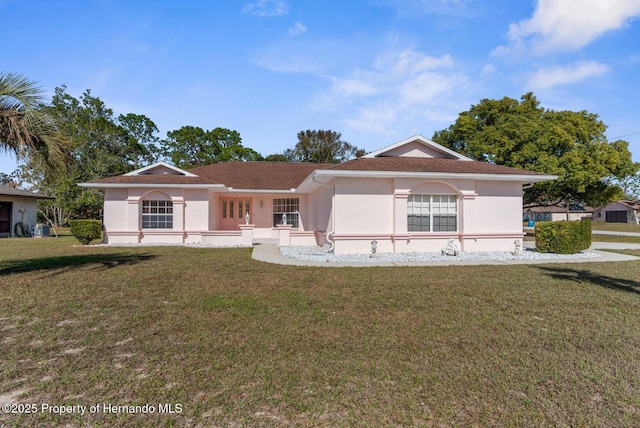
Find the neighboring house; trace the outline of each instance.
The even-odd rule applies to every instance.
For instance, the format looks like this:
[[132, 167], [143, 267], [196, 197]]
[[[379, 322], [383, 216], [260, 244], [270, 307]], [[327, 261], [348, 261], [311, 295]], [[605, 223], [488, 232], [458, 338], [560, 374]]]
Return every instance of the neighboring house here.
[[[533, 220], [534, 221], [567, 221], [567, 211], [566, 207], [548, 206], [550, 207], [525, 207], [523, 210], [523, 221]], [[592, 217], [594, 210], [592, 207], [587, 207], [576, 204], [572, 204], [569, 208], [569, 221], [577, 221], [587, 217]]]
[[[21, 223], [29, 229], [35, 225], [37, 221], [37, 201], [43, 199], [54, 199], [53, 197], [39, 194], [24, 190], [17, 189], [13, 187], [2, 185], [0, 188], [0, 237], [9, 237], [16, 236], [16, 224]], [[20, 229], [17, 233], [21, 233]]]
[[196, 243], [226, 245], [251, 245], [258, 240], [274, 240], [281, 245], [329, 245], [336, 254], [369, 253], [375, 240], [378, 252], [438, 252], [453, 238], [462, 251], [513, 250], [516, 239], [520, 244], [523, 236], [521, 217], [523, 185], [558, 178], [549, 175], [474, 161], [420, 136], [415, 136], [356, 159], [339, 164], [284, 163], [270, 162], [226, 162], [191, 169], [187, 171], [160, 162], [124, 175], [79, 184], [105, 191], [104, 216], [105, 236], [108, 243]]
[[597, 221], [609, 223], [619, 223], [640, 224], [640, 200], [633, 201], [625, 200], [621, 200], [619, 201], [610, 203], [602, 207], [595, 209], [593, 216], [593, 221]]

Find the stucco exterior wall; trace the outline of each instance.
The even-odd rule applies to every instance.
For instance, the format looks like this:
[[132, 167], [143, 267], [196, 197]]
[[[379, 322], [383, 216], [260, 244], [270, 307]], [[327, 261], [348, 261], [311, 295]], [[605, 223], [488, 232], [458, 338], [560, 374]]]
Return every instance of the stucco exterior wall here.
[[12, 206], [11, 211], [10, 233], [12, 237], [15, 236], [14, 230], [15, 228], [15, 224], [21, 222], [28, 226], [33, 227], [37, 224], [37, 200], [32, 198], [17, 197], [11, 196], [0, 196], [0, 204], [7, 202], [10, 202]]
[[[175, 243], [182, 242], [185, 228], [185, 210], [184, 189], [165, 189], [159, 190], [151, 188], [132, 188], [130, 189], [105, 189], [104, 218], [104, 225], [106, 233], [105, 239], [109, 243]], [[141, 208], [143, 200], [171, 200], [173, 204], [173, 229], [148, 229], [141, 232]], [[203, 222], [196, 216], [192, 222], [196, 225]], [[197, 208], [197, 200], [193, 208]], [[204, 222], [206, 226], [206, 213]]]
[[[376, 241], [376, 252], [439, 252], [452, 238], [462, 251], [514, 250], [516, 240], [522, 241], [523, 234], [520, 214], [522, 207], [522, 185], [517, 182], [496, 182], [465, 180], [383, 179], [336, 179], [335, 216], [335, 254], [362, 253], [371, 252], [371, 242]], [[410, 194], [444, 194], [457, 196], [458, 209], [457, 232], [409, 232], [407, 225], [407, 202]]]
[[322, 187], [308, 195], [308, 203], [309, 207], [308, 214], [309, 218], [308, 225], [308, 230], [312, 230], [321, 232], [325, 232], [333, 228], [332, 220], [333, 194], [332, 188]]
[[[114, 243], [177, 243], [182, 242], [195, 243], [219, 241], [221, 245], [228, 245], [232, 242], [240, 242], [240, 229], [229, 230], [225, 233], [207, 234], [206, 231], [220, 231], [221, 203], [223, 199], [251, 200], [250, 221], [254, 226], [252, 236], [256, 239], [278, 239], [278, 231], [273, 228], [273, 200], [281, 198], [299, 198], [300, 226], [295, 232], [316, 231], [315, 225], [327, 220], [325, 211], [331, 208], [323, 206], [317, 210], [309, 206], [309, 196], [305, 194], [273, 193], [217, 193], [204, 189], [165, 189], [161, 190], [145, 188], [121, 189], [107, 188], [105, 192], [104, 213], [107, 242]], [[173, 229], [141, 229], [141, 208], [143, 200], [171, 200], [173, 204]], [[326, 191], [320, 191], [315, 197], [315, 203], [331, 202]], [[308, 235], [298, 234], [298, 242], [309, 242]]]
[[384, 154], [387, 156], [410, 157], [420, 157], [439, 158], [444, 157], [442, 152], [435, 149], [431, 147], [428, 147], [418, 142], [413, 142], [401, 146], [394, 149], [389, 150]]
[[639, 222], [640, 212], [636, 212], [631, 208], [625, 205], [618, 202], [614, 202], [602, 207], [598, 208], [594, 210], [593, 217], [593, 221], [600, 222], [606, 222], [606, 213], [610, 211], [627, 211], [627, 223], [632, 224], [638, 224]]
[[520, 217], [520, 213], [522, 209], [522, 187], [521, 183], [513, 182], [500, 182], [476, 181], [476, 195], [473, 206], [464, 213], [469, 222], [465, 224], [465, 232], [480, 233], [489, 233], [522, 232], [522, 223]]
[[[252, 239], [279, 239], [281, 234], [273, 225], [273, 200], [279, 198], [300, 198], [300, 228], [291, 232], [291, 244], [311, 243], [324, 244], [327, 232], [333, 242], [335, 254], [370, 253], [372, 241], [376, 241], [376, 252], [438, 252], [453, 238], [462, 251], [513, 250], [515, 240], [521, 240], [523, 235], [521, 218], [522, 196], [521, 183], [465, 180], [431, 180], [408, 178], [354, 178], [338, 177], [329, 183], [335, 190], [322, 185], [309, 194], [277, 193], [217, 193], [203, 189], [167, 189], [163, 191], [148, 188], [120, 189], [105, 189], [105, 224], [108, 242], [150, 242], [154, 243], [207, 242], [226, 244], [242, 241], [240, 230], [220, 231], [221, 200], [229, 198], [251, 200]], [[409, 232], [407, 225], [407, 202], [410, 194], [436, 194], [456, 195], [458, 207], [457, 231], [449, 232]], [[173, 229], [141, 230], [141, 200], [164, 199], [173, 201]]]
[[[209, 230], [209, 191], [206, 189], [185, 189], [183, 194], [184, 202], [184, 230], [191, 232], [196, 231], [204, 231]], [[174, 222], [174, 229], [178, 226]]]
[[300, 222], [301, 230], [308, 230], [309, 217], [308, 198], [306, 194], [282, 193], [211, 193], [209, 198], [210, 210], [210, 230], [217, 230], [221, 229], [221, 221], [220, 223], [222, 199], [242, 199], [251, 201], [250, 218], [250, 223], [254, 225], [256, 229], [273, 229], [273, 200], [285, 198], [299, 198]]
[[393, 207], [392, 203], [393, 183], [391, 179], [373, 179], [357, 178], [351, 179], [337, 178], [335, 182], [335, 234], [390, 234], [393, 230]]
[[[129, 230], [131, 222], [129, 218], [129, 204], [127, 203], [128, 189], [105, 189], [104, 200], [104, 208], [103, 213], [104, 221], [104, 226], [107, 231], [122, 231]], [[139, 230], [136, 223], [134, 230]]]

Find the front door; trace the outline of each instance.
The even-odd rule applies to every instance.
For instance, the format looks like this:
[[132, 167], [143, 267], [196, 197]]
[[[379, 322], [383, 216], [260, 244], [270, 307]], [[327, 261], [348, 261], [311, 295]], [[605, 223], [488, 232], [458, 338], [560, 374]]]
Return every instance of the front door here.
[[12, 202], [0, 201], [0, 237], [11, 237], [11, 220], [12, 206]]
[[[221, 200], [221, 230], [238, 230], [239, 226], [246, 223], [246, 216], [248, 212], [250, 215], [251, 199], [236, 199], [226, 198]], [[249, 222], [251, 222], [250, 218]]]

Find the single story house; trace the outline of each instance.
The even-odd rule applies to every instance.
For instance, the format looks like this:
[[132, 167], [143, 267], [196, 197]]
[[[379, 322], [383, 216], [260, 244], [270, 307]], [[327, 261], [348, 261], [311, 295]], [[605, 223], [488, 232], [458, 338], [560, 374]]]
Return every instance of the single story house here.
[[[534, 221], [567, 221], [567, 211], [566, 207], [554, 206], [543, 207], [537, 206], [535, 207], [527, 207], [523, 208], [523, 221], [533, 220]], [[571, 204], [569, 207], [569, 221], [578, 221], [584, 218], [591, 217], [594, 211], [593, 207], [584, 206], [577, 204]]]
[[194, 243], [249, 246], [259, 240], [273, 240], [281, 245], [312, 245], [329, 246], [335, 254], [370, 253], [374, 244], [378, 252], [438, 252], [453, 239], [461, 251], [514, 250], [515, 240], [522, 244], [523, 231], [521, 217], [523, 186], [558, 177], [471, 160], [421, 136], [416, 135], [361, 157], [338, 164], [323, 164], [268, 162], [225, 162], [184, 170], [160, 162], [123, 175], [79, 184], [105, 191], [104, 214], [105, 239], [110, 243]]
[[36, 225], [37, 219], [37, 201], [44, 199], [54, 199], [54, 197], [39, 194], [28, 191], [15, 188], [10, 186], [2, 185], [0, 188], [0, 237], [8, 237], [17, 236], [15, 233], [22, 234], [22, 228], [16, 229], [16, 225], [27, 227], [29, 230]]
[[617, 223], [640, 224], [640, 200], [633, 201], [627, 200], [622, 200], [610, 203], [602, 207], [595, 209], [593, 216], [593, 221], [597, 221], [609, 223]]

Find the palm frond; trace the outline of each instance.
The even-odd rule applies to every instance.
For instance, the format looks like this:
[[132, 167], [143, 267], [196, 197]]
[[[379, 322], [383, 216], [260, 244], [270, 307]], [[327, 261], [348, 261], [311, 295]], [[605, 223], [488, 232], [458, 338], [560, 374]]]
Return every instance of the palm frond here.
[[17, 108], [23, 110], [27, 110], [36, 109], [42, 106], [42, 89], [37, 86], [35, 82], [29, 80], [25, 77], [14, 73], [5, 73], [3, 71], [0, 75], [0, 108]]
[[68, 154], [69, 143], [58, 130], [55, 121], [43, 110], [44, 105], [41, 100], [41, 89], [33, 82], [19, 75], [12, 73], [0, 73], [0, 151], [12, 152], [20, 159], [35, 156], [41, 156], [47, 168], [52, 171], [64, 169]]

